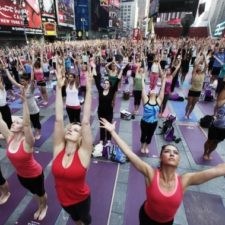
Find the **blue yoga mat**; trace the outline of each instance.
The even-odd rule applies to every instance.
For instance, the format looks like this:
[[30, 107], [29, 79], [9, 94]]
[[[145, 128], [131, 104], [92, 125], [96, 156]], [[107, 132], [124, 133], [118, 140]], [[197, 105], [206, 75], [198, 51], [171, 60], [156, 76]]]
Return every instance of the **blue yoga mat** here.
[[[18, 180], [17, 176], [14, 172], [7, 180], [9, 184], [9, 188], [11, 193], [11, 195], [7, 203], [3, 205], [1, 205], [1, 209], [0, 224], [2, 224], [3, 225], [14, 211], [27, 192], [27, 190], [21, 186], [21, 185]], [[35, 159], [41, 164], [43, 169], [45, 168], [52, 158], [52, 155], [53, 154], [40, 152], [41, 153], [35, 154], [34, 155]]]
[[187, 191], [184, 196], [184, 206], [188, 223], [190, 225], [220, 225], [225, 224], [225, 209], [223, 203], [223, 201], [220, 196], [211, 194], [197, 192], [191, 191]]
[[199, 120], [195, 114], [194, 109], [190, 116], [191, 117], [190, 119], [186, 119], [184, 118], [185, 114], [186, 101], [181, 102], [171, 101], [170, 102], [171, 107], [172, 105], [172, 110], [170, 111], [174, 111], [176, 115], [178, 121], [193, 122], [198, 122]]
[[217, 152], [215, 150], [212, 154], [213, 159], [209, 161], [203, 159], [204, 148], [204, 144], [207, 139], [203, 132], [199, 126], [189, 126], [179, 125], [179, 128], [186, 142], [194, 160], [196, 163], [196, 164], [212, 166], [216, 166], [218, 164], [223, 162], [223, 161]]
[[[108, 162], [96, 161], [92, 161], [90, 168], [88, 172], [87, 181], [90, 187], [91, 193], [91, 207], [92, 225], [106, 225], [108, 221], [108, 218], [110, 214], [110, 208], [113, 196], [113, 192], [116, 181], [116, 177], [118, 168], [118, 163]], [[68, 225], [74, 225], [74, 222], [70, 218], [67, 224]]]
[[213, 102], [198, 102], [198, 106], [203, 114], [206, 115], [213, 115], [214, 113], [214, 107], [215, 103]]

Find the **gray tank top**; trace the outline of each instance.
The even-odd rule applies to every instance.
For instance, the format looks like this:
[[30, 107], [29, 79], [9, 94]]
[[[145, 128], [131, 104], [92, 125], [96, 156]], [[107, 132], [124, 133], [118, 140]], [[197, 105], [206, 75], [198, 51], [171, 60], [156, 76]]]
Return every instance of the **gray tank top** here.
[[215, 119], [213, 124], [215, 125], [213, 126], [223, 129], [225, 129], [225, 103], [224, 105], [218, 108], [217, 112], [216, 119]]

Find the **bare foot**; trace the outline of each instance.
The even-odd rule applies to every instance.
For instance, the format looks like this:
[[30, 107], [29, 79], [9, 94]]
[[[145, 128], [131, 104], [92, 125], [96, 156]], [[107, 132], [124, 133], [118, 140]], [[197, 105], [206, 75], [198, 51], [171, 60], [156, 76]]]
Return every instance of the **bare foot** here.
[[204, 160], [207, 160], [208, 161], [213, 159], [212, 156], [207, 155], [203, 155]]
[[9, 191], [7, 194], [1, 195], [0, 200], [0, 205], [1, 205], [7, 202], [9, 197], [10, 197], [11, 193]]
[[143, 148], [141, 148], [141, 153], [145, 154], [143, 153], [145, 153], [145, 149]]
[[34, 219], [37, 220], [38, 220], [38, 218], [41, 212], [41, 208], [37, 208], [39, 209], [34, 213]]
[[43, 220], [45, 218], [48, 208], [47, 204], [44, 208], [42, 208], [38, 218], [39, 221]]
[[149, 149], [147, 147], [145, 150], [146, 155], [147, 154], [149, 154]]
[[36, 134], [35, 136], [35, 140], [39, 140], [41, 137], [41, 135], [40, 134]]

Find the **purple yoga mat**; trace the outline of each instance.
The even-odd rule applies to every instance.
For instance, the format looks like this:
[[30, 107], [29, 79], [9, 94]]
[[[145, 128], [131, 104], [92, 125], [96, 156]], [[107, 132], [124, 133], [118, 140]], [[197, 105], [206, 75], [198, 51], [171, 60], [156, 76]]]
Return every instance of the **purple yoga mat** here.
[[198, 102], [198, 106], [203, 114], [206, 115], [213, 115], [214, 113], [214, 102]]
[[223, 203], [223, 202], [220, 196], [211, 194], [203, 193], [191, 191], [187, 191], [184, 196], [184, 206], [188, 223], [190, 225], [220, 225], [225, 224], [225, 212], [224, 214], [225, 209]]
[[115, 99], [115, 103], [113, 104], [115, 104], [113, 112], [115, 113], [119, 113], [121, 109], [121, 101], [122, 101], [121, 97], [116, 97]]
[[180, 130], [188, 146], [193, 158], [196, 163], [196, 164], [212, 166], [216, 166], [218, 164], [223, 162], [223, 161], [217, 152], [215, 150], [212, 154], [213, 159], [209, 161], [203, 159], [204, 148], [204, 144], [207, 139], [203, 132], [199, 126], [189, 126], [179, 125]]
[[40, 147], [53, 133], [54, 128], [55, 116], [53, 115], [51, 116], [50, 116], [44, 124], [42, 124], [41, 138], [40, 139], [36, 141], [34, 146], [36, 147]]
[[92, 106], [91, 111], [94, 112], [95, 112], [98, 106], [98, 97], [96, 96], [92, 98]]
[[[140, 140], [141, 134], [140, 121], [133, 121], [132, 128], [133, 133], [132, 134], [132, 140], [135, 142], [132, 145], [133, 149], [133, 153], [134, 152], [139, 156], [145, 156], [148, 154], [144, 154], [140, 152], [141, 144]], [[149, 148], [150, 152], [149, 152], [148, 156], [153, 157], [151, 156], [158, 157], [159, 155], [159, 154], [157, 150], [155, 137], [153, 134], [152, 140], [149, 146]]]
[[[98, 144], [100, 140], [100, 128], [99, 128], [96, 135], [94, 142], [94, 144]], [[119, 132], [120, 120], [119, 118], [115, 118], [117, 119], [113, 119], [113, 121], [116, 121], [116, 132], [118, 133]], [[114, 140], [111, 141], [114, 143]]]
[[50, 106], [51, 104], [55, 102], [55, 96], [53, 93], [48, 99], [48, 104], [47, 105], [43, 105], [41, 102], [39, 105], [40, 108], [46, 108]]
[[[9, 217], [13, 212], [16, 208], [19, 203], [25, 195], [27, 192], [27, 190], [21, 186], [21, 185], [18, 180], [17, 176], [14, 172], [7, 181], [8, 181], [11, 194], [11, 195], [7, 203], [3, 205], [1, 205], [1, 209], [0, 224], [5, 224], [5, 223]], [[41, 153], [35, 154], [34, 152], [34, 156], [37, 161], [42, 165], [42, 168], [45, 168], [52, 158], [52, 155], [53, 154], [40, 152]]]
[[[118, 165], [117, 163], [109, 162], [96, 161], [92, 161], [90, 168], [88, 172], [87, 181], [90, 187], [91, 191], [91, 207], [92, 225], [106, 225], [108, 220], [113, 193], [114, 186], [116, 181], [116, 177]], [[68, 225], [74, 225], [74, 222], [70, 218], [67, 224]]]
[[54, 179], [51, 172], [45, 180], [45, 189], [48, 196], [48, 209], [46, 217], [42, 220], [44, 221], [37, 221], [33, 219], [33, 215], [34, 213], [37, 209], [37, 205], [36, 201], [32, 200], [27, 206], [23, 213], [21, 214], [19, 220], [18, 218], [17, 224], [21, 225], [28, 224], [34, 224], [38, 223], [40, 225], [54, 225], [61, 210], [61, 207], [57, 199], [57, 198], [54, 185]]

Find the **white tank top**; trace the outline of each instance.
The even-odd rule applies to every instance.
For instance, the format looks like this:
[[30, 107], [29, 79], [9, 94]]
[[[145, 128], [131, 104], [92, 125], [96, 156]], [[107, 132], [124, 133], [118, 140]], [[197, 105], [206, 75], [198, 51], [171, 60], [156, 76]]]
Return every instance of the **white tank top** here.
[[69, 106], [80, 106], [80, 103], [78, 95], [78, 90], [75, 86], [75, 83], [71, 89], [69, 85], [68, 85], [66, 89], [66, 105]]
[[159, 73], [159, 68], [158, 64], [154, 63], [153, 63], [151, 68], [151, 72], [155, 73]]
[[1, 88], [0, 90], [0, 107], [2, 107], [6, 105], [7, 104], [6, 99], [7, 94], [4, 88], [3, 91]]

